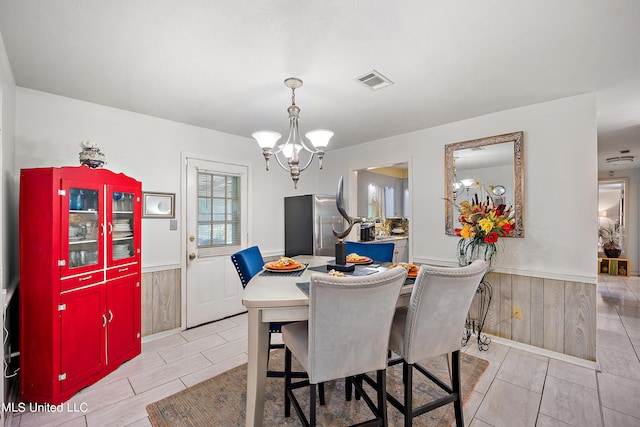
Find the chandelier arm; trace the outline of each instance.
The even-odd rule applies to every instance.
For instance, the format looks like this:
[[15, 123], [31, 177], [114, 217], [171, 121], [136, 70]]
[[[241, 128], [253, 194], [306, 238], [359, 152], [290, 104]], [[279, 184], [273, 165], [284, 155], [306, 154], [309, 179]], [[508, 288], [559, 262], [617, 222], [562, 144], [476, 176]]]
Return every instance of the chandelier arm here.
[[298, 121], [297, 116], [295, 117], [290, 115], [290, 122], [289, 135], [287, 140], [282, 147], [286, 146], [287, 144], [291, 144], [292, 148], [291, 156], [291, 160], [295, 161], [299, 161], [299, 157], [296, 148], [296, 146], [301, 139], [299, 132], [298, 125]]
[[282, 169], [288, 172], [291, 172], [291, 169], [283, 164], [283, 163], [278, 155], [278, 154], [282, 152], [282, 150], [278, 150], [277, 152], [273, 154], [273, 156]]
[[307, 151], [313, 154], [317, 154], [320, 150], [316, 149], [315, 147], [311, 148], [305, 143], [303, 138], [301, 137], [300, 139], [302, 147]]
[[302, 172], [308, 168], [312, 162], [313, 158], [314, 160], [315, 153], [311, 152], [310, 157], [306, 164], [302, 167], [300, 168], [300, 172]]

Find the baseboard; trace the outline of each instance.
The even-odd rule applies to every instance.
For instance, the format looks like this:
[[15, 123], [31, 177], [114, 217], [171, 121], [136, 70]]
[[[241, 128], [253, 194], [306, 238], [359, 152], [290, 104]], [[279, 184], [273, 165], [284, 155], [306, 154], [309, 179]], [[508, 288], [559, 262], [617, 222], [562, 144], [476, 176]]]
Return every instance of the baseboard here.
[[596, 361], [592, 361], [542, 348], [540, 347], [522, 343], [504, 338], [486, 334], [486, 335], [490, 337], [492, 343], [497, 343], [529, 352], [569, 363], [580, 366], [600, 372], [600, 364]]

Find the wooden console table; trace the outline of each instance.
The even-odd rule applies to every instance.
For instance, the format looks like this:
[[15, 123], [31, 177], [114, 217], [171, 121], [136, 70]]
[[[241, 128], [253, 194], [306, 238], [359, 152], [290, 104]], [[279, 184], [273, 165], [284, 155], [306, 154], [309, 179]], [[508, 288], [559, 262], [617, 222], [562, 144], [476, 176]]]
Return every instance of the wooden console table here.
[[598, 259], [598, 274], [604, 274], [624, 276], [629, 276], [631, 267], [629, 259], [623, 258], [608, 258], [604, 257]]

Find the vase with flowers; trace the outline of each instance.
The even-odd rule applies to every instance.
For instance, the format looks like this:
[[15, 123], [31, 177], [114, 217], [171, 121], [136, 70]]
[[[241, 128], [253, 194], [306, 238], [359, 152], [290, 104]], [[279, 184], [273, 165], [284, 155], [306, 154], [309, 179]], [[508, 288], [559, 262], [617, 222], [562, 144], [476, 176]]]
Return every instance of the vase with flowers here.
[[623, 229], [617, 222], [606, 226], [599, 227], [599, 232], [600, 242], [607, 258], [618, 258], [622, 251], [621, 245], [620, 245]]
[[513, 228], [515, 222], [513, 215], [512, 207], [507, 208], [505, 204], [494, 205], [492, 198], [487, 197], [485, 201], [480, 201], [477, 194], [469, 201], [463, 201], [456, 205], [459, 212], [458, 220], [461, 226], [455, 229], [456, 236], [462, 237], [457, 244], [459, 265], [466, 265], [477, 259], [483, 259], [491, 266], [494, 256], [497, 252], [497, 245], [500, 238], [508, 236]]

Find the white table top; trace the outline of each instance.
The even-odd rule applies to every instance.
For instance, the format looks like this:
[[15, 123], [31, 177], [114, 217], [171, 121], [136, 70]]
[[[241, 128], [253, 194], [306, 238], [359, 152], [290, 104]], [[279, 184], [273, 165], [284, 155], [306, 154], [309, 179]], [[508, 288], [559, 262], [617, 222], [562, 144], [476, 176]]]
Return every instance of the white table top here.
[[[308, 306], [308, 296], [296, 286], [296, 283], [303, 282], [309, 282], [312, 273], [318, 273], [307, 268], [301, 276], [291, 276], [287, 275], [279, 276], [275, 275], [263, 276], [259, 273], [252, 278], [243, 292], [243, 305], [248, 308], [268, 308], [302, 306]], [[293, 257], [295, 260], [302, 263], [308, 263], [309, 267], [313, 267], [325, 265], [330, 260], [334, 259], [334, 257], [320, 256], [309, 256], [306, 255]], [[412, 285], [402, 287], [401, 295], [411, 293]]]

